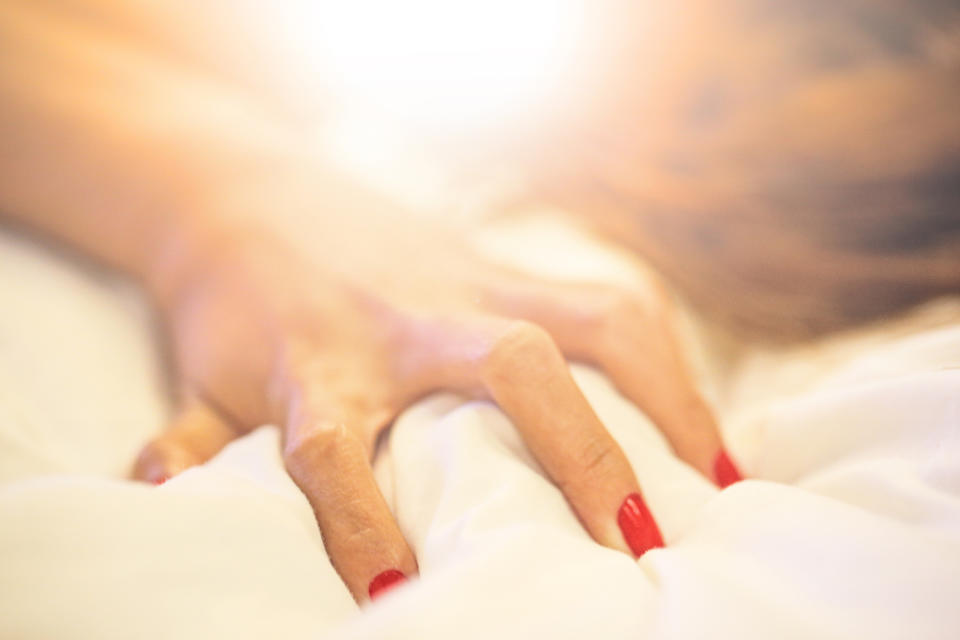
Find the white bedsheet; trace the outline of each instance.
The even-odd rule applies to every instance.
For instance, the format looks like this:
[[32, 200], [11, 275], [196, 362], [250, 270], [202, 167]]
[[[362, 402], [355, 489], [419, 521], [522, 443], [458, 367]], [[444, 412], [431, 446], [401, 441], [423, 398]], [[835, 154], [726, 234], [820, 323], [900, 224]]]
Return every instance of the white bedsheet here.
[[599, 414], [628, 454], [669, 545], [636, 561], [593, 544], [497, 407], [437, 394], [403, 414], [376, 458], [377, 475], [420, 564], [421, 577], [360, 612], [331, 568], [307, 503], [282, 470], [276, 429], [266, 426], [231, 445], [212, 461], [155, 488], [122, 480], [140, 444], [161, 427], [167, 411], [149, 321], [124, 287], [80, 273], [18, 238], [3, 235], [0, 246], [0, 638], [416, 638], [932, 638], [960, 638], [960, 323], [914, 323], [780, 353], [749, 353], [729, 380], [713, 381], [729, 448], [751, 479], [720, 492], [670, 455], [660, 435], [596, 371], [576, 365], [574, 374]]

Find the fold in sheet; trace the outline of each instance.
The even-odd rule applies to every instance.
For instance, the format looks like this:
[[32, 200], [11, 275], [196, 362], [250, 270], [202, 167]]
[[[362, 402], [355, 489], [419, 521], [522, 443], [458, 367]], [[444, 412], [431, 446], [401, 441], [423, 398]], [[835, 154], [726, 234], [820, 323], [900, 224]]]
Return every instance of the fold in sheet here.
[[[750, 479], [721, 492], [670, 454], [660, 433], [595, 370], [575, 365], [576, 379], [632, 463], [669, 546], [635, 560], [592, 543], [559, 493], [527, 452], [512, 425], [495, 406], [440, 393], [412, 407], [398, 420], [376, 458], [376, 474], [420, 563], [421, 577], [359, 611], [327, 559], [308, 504], [282, 469], [277, 429], [265, 426], [229, 446], [213, 460], [154, 489], [119, 479], [135, 445], [156, 429], [163, 416], [148, 330], [99, 283], [82, 282], [17, 244], [0, 251], [0, 304], [21, 304], [0, 323], [0, 376], [0, 637], [141, 638], [440, 638], [539, 637], [566, 638], [956, 638], [960, 626], [960, 378], [960, 325], [920, 332], [848, 352], [781, 394], [764, 394], [764, 382], [808, 362], [798, 357], [748, 361], [738, 378], [738, 392], [759, 399], [734, 405], [722, 418], [729, 449]], [[31, 325], [31, 312], [46, 317]]]

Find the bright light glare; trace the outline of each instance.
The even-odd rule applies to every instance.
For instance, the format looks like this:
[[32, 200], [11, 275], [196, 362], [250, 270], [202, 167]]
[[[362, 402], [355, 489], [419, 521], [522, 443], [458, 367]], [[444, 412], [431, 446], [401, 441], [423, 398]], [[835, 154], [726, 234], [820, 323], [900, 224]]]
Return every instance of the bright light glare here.
[[316, 48], [329, 86], [340, 100], [360, 109], [372, 109], [420, 126], [447, 128], [477, 127], [531, 111], [548, 100], [570, 64], [578, 44], [582, 8], [578, 0], [327, 0], [314, 7]]

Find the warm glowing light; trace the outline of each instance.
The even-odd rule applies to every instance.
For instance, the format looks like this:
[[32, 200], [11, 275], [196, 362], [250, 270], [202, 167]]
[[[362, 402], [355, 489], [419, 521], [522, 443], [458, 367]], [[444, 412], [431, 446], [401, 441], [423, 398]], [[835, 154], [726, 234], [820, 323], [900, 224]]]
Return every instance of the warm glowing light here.
[[362, 110], [375, 110], [422, 127], [474, 127], [533, 111], [549, 99], [570, 64], [578, 44], [582, 5], [576, 0], [331, 0], [315, 5], [312, 18], [316, 20], [314, 38], [326, 82], [340, 101]]

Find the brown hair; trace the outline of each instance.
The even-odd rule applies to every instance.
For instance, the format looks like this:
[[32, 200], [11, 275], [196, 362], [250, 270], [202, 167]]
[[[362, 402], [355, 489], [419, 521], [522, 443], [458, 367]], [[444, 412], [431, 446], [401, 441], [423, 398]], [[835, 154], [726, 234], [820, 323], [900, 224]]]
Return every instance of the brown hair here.
[[735, 326], [783, 338], [825, 332], [892, 313], [935, 296], [960, 292], [960, 40], [960, 10], [949, 3], [893, 1], [751, 2], [690, 4], [665, 24], [663, 37], [622, 42], [609, 48], [608, 73], [588, 80], [578, 118], [569, 120], [564, 139], [552, 138], [549, 153], [537, 153], [536, 181], [541, 193], [587, 215], [602, 231], [638, 250], [700, 309]]

